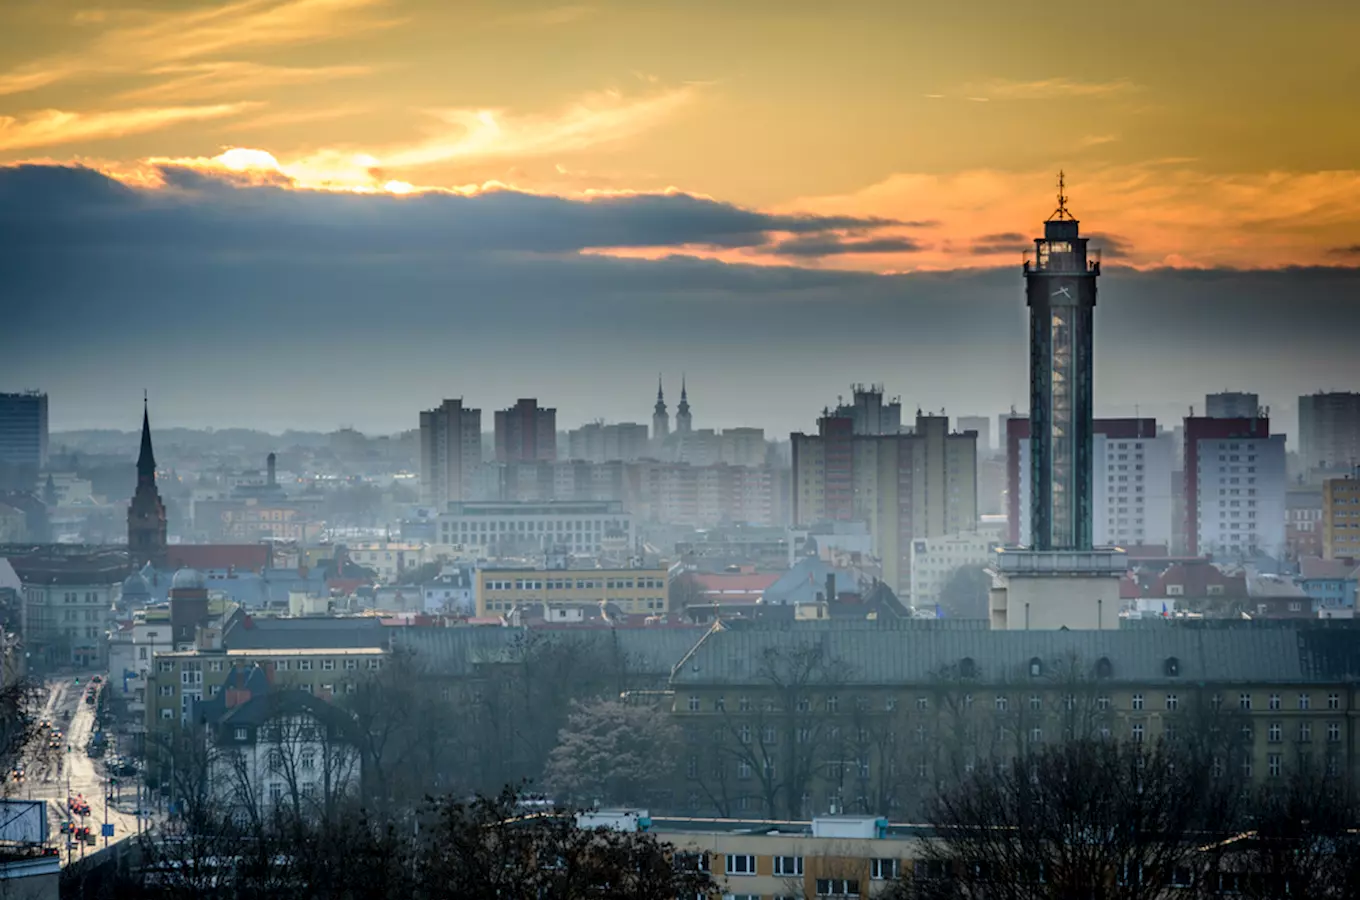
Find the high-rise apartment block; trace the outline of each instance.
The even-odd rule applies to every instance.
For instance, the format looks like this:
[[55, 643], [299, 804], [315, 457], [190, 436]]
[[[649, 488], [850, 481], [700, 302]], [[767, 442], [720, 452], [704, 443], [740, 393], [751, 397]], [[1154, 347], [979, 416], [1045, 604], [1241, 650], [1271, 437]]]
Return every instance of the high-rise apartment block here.
[[0, 463], [27, 466], [36, 471], [46, 466], [48, 450], [48, 396], [35, 390], [17, 393], [0, 393]]
[[1360, 468], [1351, 477], [1327, 480], [1324, 484], [1322, 520], [1323, 554], [1326, 559], [1360, 559]]
[[[1173, 490], [1174, 438], [1170, 432], [1160, 432], [1154, 418], [1132, 419], [1094, 419], [1092, 424], [1093, 492], [1093, 541], [1096, 546], [1172, 546], [1174, 530], [1174, 505]], [[1032, 491], [1028, 420], [1014, 420], [1009, 423], [1008, 450], [1008, 514], [1011, 544], [1031, 545], [1030, 518], [1021, 512], [1030, 508]]]
[[420, 445], [422, 502], [442, 509], [447, 503], [471, 498], [475, 481], [482, 459], [481, 410], [464, 408], [461, 400], [444, 400], [442, 406], [420, 413]]
[[820, 419], [818, 435], [792, 434], [794, 519], [796, 525], [811, 525], [823, 521], [867, 521], [883, 566], [884, 581], [903, 597], [909, 592], [912, 539], [975, 530], [977, 522], [977, 432], [950, 432], [947, 417], [918, 415], [912, 432], [876, 435], [854, 435], [854, 418], [827, 414]]
[[852, 399], [850, 404], [838, 403], [834, 415], [851, 419], [853, 433], [857, 435], [891, 435], [901, 432], [901, 403], [899, 399], [884, 403], [884, 386], [877, 384], [873, 385], [855, 384], [852, 388]]
[[991, 419], [986, 416], [960, 416], [955, 419], [958, 431], [975, 431], [978, 435], [978, 447], [980, 452], [989, 453], [994, 449], [991, 438]]
[[1332, 392], [1308, 395], [1299, 397], [1298, 412], [1299, 425], [1298, 444], [1301, 465], [1305, 471], [1324, 470], [1345, 471], [1360, 464], [1360, 392]]
[[556, 444], [556, 409], [538, 407], [536, 399], [519, 399], [513, 407], [495, 412], [494, 419], [495, 457], [498, 462], [550, 461], [557, 459]]
[[1241, 558], [1261, 554], [1280, 556], [1285, 548], [1285, 518], [1286, 468], [1284, 435], [1271, 435], [1269, 418], [1225, 418], [1191, 417], [1184, 419], [1186, 539], [1189, 555], [1210, 554], [1218, 557]]
[[1205, 416], [1209, 418], [1254, 418], [1259, 416], [1261, 412], [1258, 394], [1246, 392], [1224, 392], [1206, 394], [1205, 409]]
[[648, 456], [648, 428], [645, 424], [631, 423], [606, 424], [595, 421], [568, 432], [568, 459], [599, 463], [614, 461], [632, 461]]

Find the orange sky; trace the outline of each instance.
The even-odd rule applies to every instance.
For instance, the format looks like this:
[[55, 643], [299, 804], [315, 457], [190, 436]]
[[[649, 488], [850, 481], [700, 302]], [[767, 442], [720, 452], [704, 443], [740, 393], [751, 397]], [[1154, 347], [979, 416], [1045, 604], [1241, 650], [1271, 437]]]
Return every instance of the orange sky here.
[[766, 211], [886, 217], [904, 224], [842, 238], [862, 252], [760, 256], [758, 251], [681, 250], [733, 260], [890, 271], [1012, 264], [1054, 204], [1054, 173], [1066, 169], [1072, 210], [1106, 244], [1106, 259], [1142, 267], [1360, 264], [1360, 52], [1360, 3], [1319, 0], [1302, 5], [1239, 0], [1089, 4], [1065, 22], [1053, 4], [691, 0], [687, 2], [501, 3], [434, 0], [151, 0], [141, 3], [8, 0], [0, 6], [0, 161], [83, 161], [131, 180], [153, 178], [152, 161], [168, 159], [314, 189], [389, 190], [514, 188], [579, 197], [598, 192], [680, 190]]

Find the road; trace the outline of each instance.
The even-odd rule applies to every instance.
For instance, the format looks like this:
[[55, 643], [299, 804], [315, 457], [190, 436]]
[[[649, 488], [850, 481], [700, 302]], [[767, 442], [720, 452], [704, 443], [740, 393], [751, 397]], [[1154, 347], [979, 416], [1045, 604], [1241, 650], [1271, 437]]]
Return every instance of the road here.
[[[30, 798], [48, 800], [50, 831], [53, 841], [63, 849], [63, 863], [136, 834], [139, 823], [133, 812], [137, 808], [135, 780], [127, 779], [128, 785], [119, 789], [120, 798], [106, 804], [107, 777], [85, 750], [95, 725], [94, 706], [84, 702], [84, 693], [90, 683], [87, 677], [82, 677], [78, 686], [71, 677], [50, 681], [44, 707], [38, 718], [48, 720], [53, 728], [66, 732], [56, 749], [48, 749], [48, 733], [41, 734], [28, 753], [26, 784], [21, 794]], [[94, 847], [79, 843], [69, 848], [59, 826], [69, 817], [67, 799], [81, 794], [91, 810], [87, 817], [75, 817], [76, 824], [89, 826], [93, 834], [100, 835], [101, 827], [106, 821], [114, 826], [113, 837], [99, 837]]]

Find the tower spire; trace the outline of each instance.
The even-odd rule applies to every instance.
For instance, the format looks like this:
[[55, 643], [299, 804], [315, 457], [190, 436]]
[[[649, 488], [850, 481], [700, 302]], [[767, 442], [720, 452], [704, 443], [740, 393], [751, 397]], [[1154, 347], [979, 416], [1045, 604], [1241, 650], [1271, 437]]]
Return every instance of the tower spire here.
[[149, 423], [148, 399], [144, 390], [144, 406], [141, 439], [137, 468], [139, 480], [147, 479], [154, 482], [155, 471], [156, 467]]
[[664, 402], [663, 386], [661, 372], [658, 375], [658, 387], [657, 398], [658, 402]]
[[1062, 221], [1075, 220], [1066, 207], [1067, 197], [1065, 193], [1065, 174], [1063, 170], [1060, 170], [1058, 178], [1057, 208], [1054, 213], [1050, 216], [1049, 221], [1055, 220]]

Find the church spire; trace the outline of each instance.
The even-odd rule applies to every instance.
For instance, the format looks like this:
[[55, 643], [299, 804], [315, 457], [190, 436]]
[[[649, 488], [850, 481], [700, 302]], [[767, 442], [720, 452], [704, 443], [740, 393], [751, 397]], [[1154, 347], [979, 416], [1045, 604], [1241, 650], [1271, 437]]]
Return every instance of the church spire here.
[[137, 469], [139, 481], [146, 480], [154, 483], [156, 465], [152, 443], [147, 402], [147, 398], [144, 391], [144, 408], [140, 449], [137, 464]]
[[687, 387], [685, 378], [682, 374], [682, 389], [680, 401], [677, 407], [676, 420], [676, 429], [678, 433], [689, 433], [692, 429], [692, 419], [690, 407], [687, 397]]

